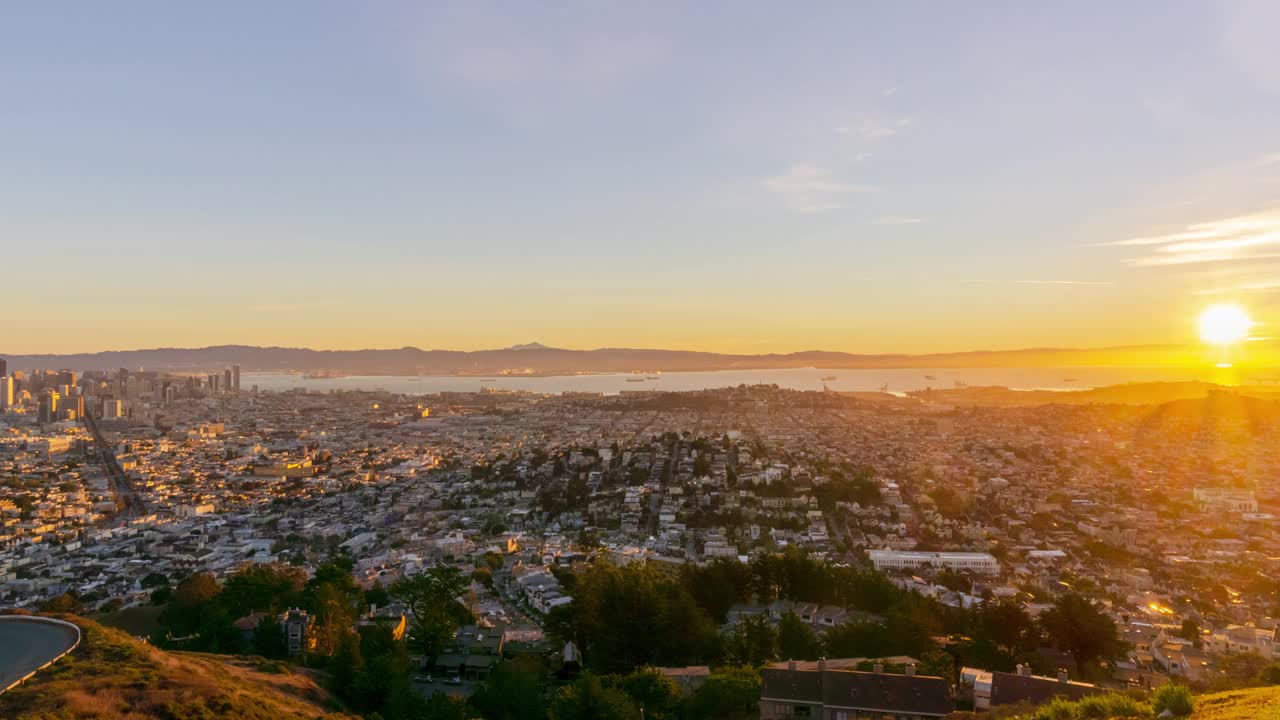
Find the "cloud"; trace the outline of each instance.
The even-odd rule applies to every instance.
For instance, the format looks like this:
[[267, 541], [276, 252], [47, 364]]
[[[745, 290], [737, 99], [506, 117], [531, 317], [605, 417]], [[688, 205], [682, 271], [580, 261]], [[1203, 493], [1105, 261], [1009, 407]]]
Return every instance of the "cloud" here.
[[887, 216], [874, 220], [874, 224], [891, 226], [920, 224], [927, 221], [923, 218], [915, 217]]
[[782, 174], [761, 181], [764, 187], [780, 197], [788, 208], [797, 212], [819, 212], [847, 207], [847, 199], [850, 195], [880, 191], [876, 186], [851, 183], [835, 178], [829, 170], [817, 166], [805, 164], [793, 164]]
[[1057, 279], [1020, 279], [1012, 281], [1014, 284], [1033, 285], [1057, 285], [1080, 286], [1110, 286], [1115, 284], [1109, 281], [1100, 281]]
[[876, 141], [885, 139], [896, 135], [911, 124], [911, 118], [901, 118], [892, 122], [885, 122], [869, 119], [865, 119], [858, 123], [837, 126], [834, 130], [836, 134], [853, 137], [866, 141]]
[[1243, 283], [1237, 285], [1203, 289], [1194, 292], [1198, 295], [1214, 295], [1244, 293], [1267, 293], [1280, 292], [1280, 280], [1268, 280]]
[[1278, 165], [1280, 165], [1280, 152], [1272, 152], [1264, 155], [1258, 158], [1255, 163], [1255, 167], [1263, 168]]
[[962, 281], [966, 284], [984, 284], [991, 285], [1002, 284], [1064, 286], [1113, 286], [1114, 282], [1106, 281], [1076, 280], [1068, 279], [1030, 279], [996, 280], [970, 279]]
[[289, 303], [265, 303], [248, 306], [248, 310], [259, 312], [291, 312], [320, 309], [341, 306], [344, 302], [336, 300], [314, 300]]
[[1111, 246], [1148, 248], [1147, 253], [1127, 260], [1132, 265], [1149, 267], [1223, 262], [1274, 258], [1278, 255], [1272, 247], [1280, 244], [1280, 210], [1269, 210], [1264, 212], [1193, 224], [1179, 231], [1161, 235], [1137, 237], [1103, 244]]

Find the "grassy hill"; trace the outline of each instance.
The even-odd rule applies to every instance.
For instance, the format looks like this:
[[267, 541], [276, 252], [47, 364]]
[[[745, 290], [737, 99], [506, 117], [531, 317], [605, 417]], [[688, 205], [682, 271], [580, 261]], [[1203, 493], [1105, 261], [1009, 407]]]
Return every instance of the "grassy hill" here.
[[309, 674], [290, 669], [281, 664], [234, 657], [166, 652], [137, 641], [125, 633], [82, 618], [65, 616], [83, 629], [81, 647], [22, 686], [0, 696], [0, 717], [39, 720], [87, 716], [104, 720], [139, 720], [150, 718], [209, 720], [239, 718], [250, 720], [293, 720], [312, 719], [341, 720], [354, 717], [335, 712], [333, 701]]
[[1265, 687], [1208, 694], [1196, 697], [1193, 720], [1280, 720], [1280, 687]]

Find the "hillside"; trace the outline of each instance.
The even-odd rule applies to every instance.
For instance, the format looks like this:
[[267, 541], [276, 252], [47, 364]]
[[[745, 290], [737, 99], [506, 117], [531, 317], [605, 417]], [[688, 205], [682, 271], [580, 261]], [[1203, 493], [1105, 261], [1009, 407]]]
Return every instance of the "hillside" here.
[[411, 347], [392, 349], [337, 350], [230, 345], [200, 348], [166, 348], [59, 355], [5, 355], [11, 368], [66, 368], [79, 371], [124, 368], [172, 371], [206, 371], [238, 364], [246, 371], [326, 371], [362, 375], [490, 375], [510, 368], [542, 375], [604, 372], [803, 368], [812, 367], [837, 369], [1055, 367], [1095, 365], [1168, 366], [1199, 361], [1199, 350], [1168, 346], [1144, 346], [1092, 349], [1033, 349], [922, 354], [856, 354], [843, 352], [813, 351], [748, 355], [677, 350], [614, 348], [571, 350], [531, 343], [500, 349], [471, 351], [427, 350]]
[[1191, 720], [1280, 720], [1280, 687], [1265, 687], [1216, 693], [1199, 696], [1195, 698], [1195, 711]]
[[145, 718], [242, 718], [250, 720], [295, 720], [322, 718], [337, 720], [354, 717], [333, 712], [328, 694], [311, 676], [284, 668], [281, 664], [255, 664], [252, 660], [218, 656], [165, 652], [135, 640], [127, 634], [79, 617], [65, 616], [83, 629], [83, 639], [79, 649], [21, 686], [0, 696], [0, 717], [38, 720], [71, 717], [92, 717], [107, 720], [141, 720]]

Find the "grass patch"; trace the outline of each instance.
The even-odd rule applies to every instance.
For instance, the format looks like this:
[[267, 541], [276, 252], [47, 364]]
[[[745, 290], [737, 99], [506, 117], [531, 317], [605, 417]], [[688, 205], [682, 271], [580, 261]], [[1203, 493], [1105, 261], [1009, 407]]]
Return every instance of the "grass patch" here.
[[79, 617], [64, 617], [82, 627], [81, 647], [22, 686], [0, 696], [0, 718], [20, 717], [33, 720], [88, 716], [105, 720], [139, 720], [147, 718], [206, 720], [236, 719], [259, 720], [345, 719], [352, 716], [329, 713], [333, 701], [309, 674], [264, 659], [165, 652], [137, 640], [125, 633]]

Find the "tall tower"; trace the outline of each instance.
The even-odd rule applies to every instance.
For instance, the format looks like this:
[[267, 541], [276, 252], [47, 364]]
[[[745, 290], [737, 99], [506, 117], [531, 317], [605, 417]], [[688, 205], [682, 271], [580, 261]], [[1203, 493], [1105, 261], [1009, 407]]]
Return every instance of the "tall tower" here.
[[236, 364], [232, 366], [232, 390], [238, 393], [241, 388], [241, 369], [240, 365]]
[[14, 405], [14, 379], [7, 375], [0, 375], [0, 410], [4, 410], [10, 408]]
[[4, 377], [8, 375], [7, 368], [7, 360], [3, 358], [0, 358], [0, 377]]

